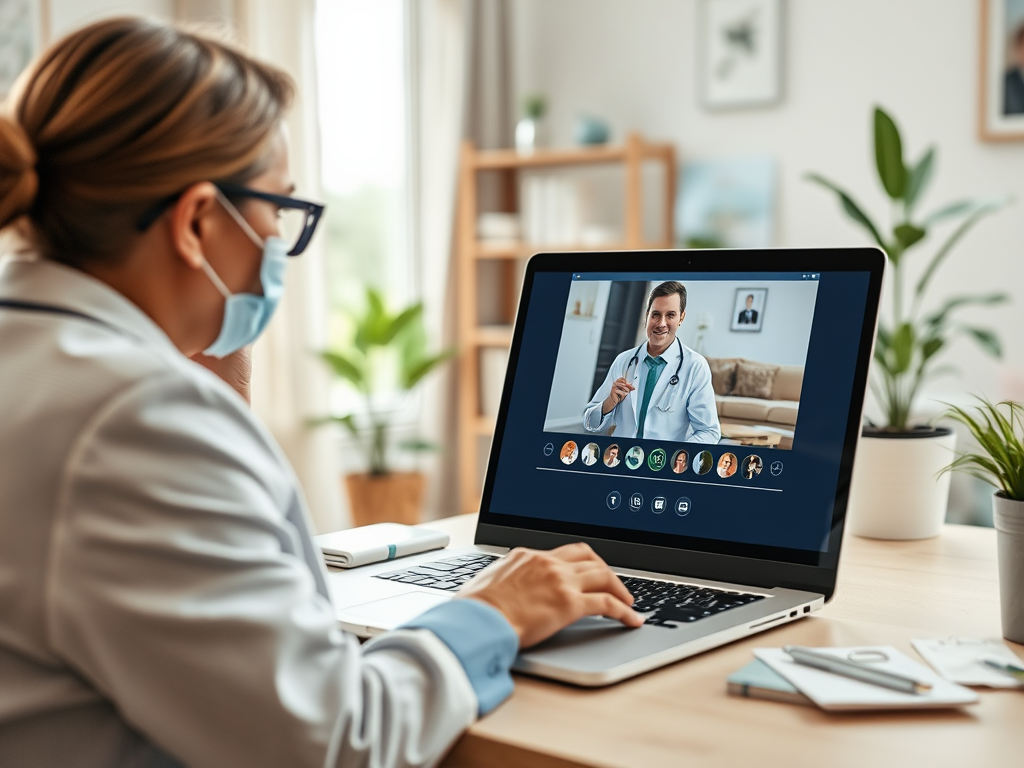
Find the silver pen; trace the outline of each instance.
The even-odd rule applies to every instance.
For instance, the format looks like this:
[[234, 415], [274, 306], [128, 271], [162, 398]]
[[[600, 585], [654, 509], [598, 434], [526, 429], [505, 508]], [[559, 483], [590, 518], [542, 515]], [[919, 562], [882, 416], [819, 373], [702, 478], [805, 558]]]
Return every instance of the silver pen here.
[[789, 645], [782, 648], [798, 664], [815, 668], [850, 678], [911, 694], [922, 694], [932, 689], [931, 684], [898, 674], [870, 667], [864, 664], [845, 660], [804, 647]]

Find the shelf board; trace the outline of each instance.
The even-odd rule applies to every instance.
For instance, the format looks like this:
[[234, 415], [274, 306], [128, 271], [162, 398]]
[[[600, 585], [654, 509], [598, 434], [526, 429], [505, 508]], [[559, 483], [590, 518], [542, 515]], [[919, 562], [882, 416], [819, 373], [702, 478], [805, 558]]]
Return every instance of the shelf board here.
[[480, 326], [474, 329], [473, 335], [471, 341], [475, 345], [481, 347], [511, 347], [513, 332], [513, 328], [510, 324], [509, 326]]
[[[491, 150], [483, 150], [473, 153], [473, 167], [478, 170], [547, 167], [605, 163], [624, 162], [628, 156], [627, 146], [615, 145], [600, 145], [587, 147], [538, 149], [528, 154], [520, 153], [513, 149]], [[672, 145], [640, 143], [639, 156], [645, 159], [665, 157], [673, 151]]]
[[477, 259], [512, 259], [527, 258], [537, 253], [550, 252], [588, 252], [626, 250], [627, 246], [623, 243], [610, 243], [598, 245], [569, 244], [565, 245], [550, 245], [501, 241], [494, 242], [482, 241], [477, 241], [475, 254]]

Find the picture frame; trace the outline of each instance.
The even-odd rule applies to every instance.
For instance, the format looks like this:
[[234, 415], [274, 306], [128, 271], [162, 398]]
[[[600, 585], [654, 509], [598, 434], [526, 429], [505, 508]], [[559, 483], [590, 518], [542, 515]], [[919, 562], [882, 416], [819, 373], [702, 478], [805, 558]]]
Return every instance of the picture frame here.
[[1024, 140], [1024, 0], [979, 0], [980, 18], [980, 39], [978, 132], [981, 139], [988, 142], [1019, 141]]
[[698, 76], [702, 103], [707, 109], [728, 109], [766, 106], [777, 103], [782, 99], [783, 0], [701, 0], [699, 8]]
[[732, 310], [730, 330], [736, 332], [758, 332], [762, 331], [768, 288], [737, 288], [734, 300], [734, 305]]

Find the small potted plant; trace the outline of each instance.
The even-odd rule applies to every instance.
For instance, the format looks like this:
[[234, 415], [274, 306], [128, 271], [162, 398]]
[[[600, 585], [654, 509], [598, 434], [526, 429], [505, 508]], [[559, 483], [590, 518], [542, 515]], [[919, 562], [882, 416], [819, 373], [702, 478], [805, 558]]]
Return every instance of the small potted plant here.
[[[415, 303], [393, 313], [387, 308], [381, 295], [371, 287], [367, 290], [365, 311], [351, 317], [354, 325], [351, 344], [319, 353], [335, 375], [359, 394], [364, 406], [360, 411], [338, 416], [334, 414], [317, 422], [338, 422], [352, 435], [367, 463], [367, 471], [346, 475], [346, 483], [353, 522], [357, 526], [388, 521], [412, 524], [420, 521], [425, 485], [423, 472], [395, 472], [391, 462], [395, 409], [394, 394], [410, 392], [428, 375], [454, 354], [454, 350], [429, 353], [422, 321], [422, 303]], [[413, 451], [429, 450], [436, 447], [420, 438], [399, 442], [397, 448]]]
[[[884, 414], [885, 423], [865, 425], [858, 447], [849, 501], [849, 525], [854, 534], [882, 539], [917, 539], [938, 535], [944, 521], [948, 499], [949, 477], [940, 473], [955, 445], [955, 433], [946, 427], [915, 423], [914, 413], [922, 386], [928, 381], [955, 368], [938, 364], [954, 339], [964, 336], [995, 357], [1001, 357], [1001, 344], [993, 330], [972, 326], [961, 319], [961, 310], [972, 306], [1001, 304], [1009, 299], [1005, 293], [951, 296], [936, 305], [928, 301], [933, 279], [956, 245], [980, 219], [1006, 205], [1007, 199], [966, 200], [947, 205], [923, 217], [915, 211], [933, 175], [936, 153], [934, 147], [927, 149], [915, 164], [905, 161], [900, 133], [891, 117], [878, 107], [874, 112], [875, 165], [881, 185], [891, 202], [892, 220], [888, 230], [878, 227], [849, 194], [817, 173], [807, 178], [835, 192], [845, 213], [866, 231], [888, 256], [891, 305], [880, 319], [875, 344], [871, 388]], [[939, 223], [955, 219], [959, 223], [935, 251], [911, 285], [907, 263]]]
[[537, 146], [543, 145], [542, 130], [542, 120], [547, 110], [547, 102], [545, 96], [538, 94], [532, 94], [524, 98], [522, 104], [524, 117], [520, 119], [515, 128], [514, 138], [517, 151], [522, 154], [531, 154]]
[[993, 499], [993, 515], [997, 539], [1003, 637], [1015, 643], [1024, 643], [1024, 404], [1007, 401], [995, 404], [981, 398], [975, 415], [960, 407], [952, 406], [946, 415], [965, 426], [977, 444], [977, 451], [960, 453], [945, 471], [963, 471], [997, 487]]

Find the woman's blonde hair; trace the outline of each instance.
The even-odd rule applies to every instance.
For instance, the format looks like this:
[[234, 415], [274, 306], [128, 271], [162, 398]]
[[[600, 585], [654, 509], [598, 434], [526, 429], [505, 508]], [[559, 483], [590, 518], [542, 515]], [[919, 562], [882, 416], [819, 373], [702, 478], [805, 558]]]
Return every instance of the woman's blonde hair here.
[[243, 183], [263, 171], [267, 158], [267, 146], [293, 96], [294, 86], [287, 74], [213, 38], [142, 18], [117, 18], [96, 23], [72, 33], [52, 45], [17, 81], [0, 116], [0, 230], [20, 220], [37, 248], [48, 257], [74, 264], [118, 258], [137, 233], [134, 225], [149, 208], [202, 180]]

